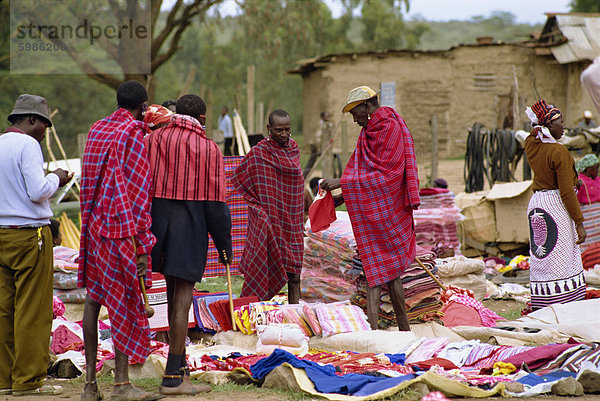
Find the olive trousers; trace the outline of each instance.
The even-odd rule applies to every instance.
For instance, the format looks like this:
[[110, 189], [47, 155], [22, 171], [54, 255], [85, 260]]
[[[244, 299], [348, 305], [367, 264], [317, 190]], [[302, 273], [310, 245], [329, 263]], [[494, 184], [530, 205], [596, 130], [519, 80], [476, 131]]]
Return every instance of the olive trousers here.
[[49, 357], [49, 347], [53, 315], [53, 244], [49, 226], [39, 228], [0, 228], [0, 389], [11, 389], [15, 391], [31, 390], [42, 386], [47, 373]]

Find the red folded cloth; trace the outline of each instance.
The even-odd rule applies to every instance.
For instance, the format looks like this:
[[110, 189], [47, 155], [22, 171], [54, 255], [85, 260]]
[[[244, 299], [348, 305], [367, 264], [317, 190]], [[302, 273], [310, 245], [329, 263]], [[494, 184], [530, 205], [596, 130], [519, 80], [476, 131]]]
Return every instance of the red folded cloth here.
[[[210, 304], [209, 307], [211, 311], [214, 315], [219, 325], [223, 331], [228, 331], [233, 329], [231, 322], [231, 316], [229, 306], [229, 300], [220, 300]], [[234, 309], [236, 309], [253, 302], [258, 302], [259, 300], [257, 296], [250, 296], [234, 299], [233, 302]]]
[[308, 211], [312, 233], [314, 233], [328, 228], [330, 224], [336, 220], [335, 203], [332, 195], [330, 191], [325, 191], [320, 188], [316, 198], [310, 206]]

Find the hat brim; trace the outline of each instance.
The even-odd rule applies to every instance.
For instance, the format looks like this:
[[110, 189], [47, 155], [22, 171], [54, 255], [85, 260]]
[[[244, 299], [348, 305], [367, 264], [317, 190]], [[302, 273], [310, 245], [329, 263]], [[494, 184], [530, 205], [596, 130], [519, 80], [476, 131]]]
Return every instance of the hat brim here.
[[38, 113], [29, 111], [30, 112], [14, 112], [10, 114], [7, 118], [8, 121], [12, 123], [12, 122], [11, 118], [15, 116], [32, 115], [34, 115], [41, 118], [46, 121], [49, 125], [49, 127], [52, 127], [53, 125], [52, 121], [45, 116], [42, 115]]
[[374, 95], [368, 98], [348, 103], [342, 110], [342, 113], [346, 113], [348, 112], [358, 105], [365, 102], [366, 101], [378, 96], [381, 91], [382, 90], [378, 90]]

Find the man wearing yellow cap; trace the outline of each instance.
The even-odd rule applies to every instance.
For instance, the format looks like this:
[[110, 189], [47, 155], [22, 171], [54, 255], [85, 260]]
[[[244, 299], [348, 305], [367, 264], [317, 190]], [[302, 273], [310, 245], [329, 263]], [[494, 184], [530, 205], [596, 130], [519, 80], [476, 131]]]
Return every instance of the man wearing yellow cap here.
[[360, 86], [350, 91], [343, 112], [350, 112], [355, 122], [362, 127], [355, 149], [340, 179], [327, 179], [320, 185], [327, 190], [332, 190], [341, 186], [369, 288], [367, 292], [367, 315], [372, 328], [377, 329], [381, 285], [387, 284], [400, 331], [409, 331], [401, 274], [411, 263], [416, 255], [416, 239], [413, 221], [413, 212], [420, 204], [417, 166], [412, 137], [402, 117], [392, 108], [378, 106], [377, 93], [367, 86]]

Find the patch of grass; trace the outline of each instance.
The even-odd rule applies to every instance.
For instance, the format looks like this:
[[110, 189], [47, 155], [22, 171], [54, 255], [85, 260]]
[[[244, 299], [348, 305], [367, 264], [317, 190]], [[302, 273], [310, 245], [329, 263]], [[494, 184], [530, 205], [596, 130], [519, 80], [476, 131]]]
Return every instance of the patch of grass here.
[[143, 390], [155, 392], [159, 387], [161, 385], [162, 379], [154, 378], [142, 378], [138, 379], [132, 379], [131, 381], [133, 385]]
[[[225, 276], [218, 277], [204, 278], [201, 283], [196, 284], [196, 288], [197, 290], [213, 292], [228, 292], [227, 283], [227, 277]], [[231, 277], [232, 285], [232, 293], [239, 295], [243, 285], [243, 277], [240, 275], [236, 275]]]
[[513, 320], [521, 317], [521, 308], [520, 305], [518, 309], [509, 310], [505, 311], [497, 311], [496, 313], [501, 316], [505, 318], [507, 320]]
[[416, 401], [420, 399], [421, 395], [417, 392], [408, 387], [403, 389], [391, 396], [384, 399], [384, 400], [397, 401]]
[[213, 393], [251, 392], [259, 394], [269, 395], [273, 395], [281, 397], [280, 399], [295, 401], [314, 399], [314, 396], [307, 393], [289, 390], [265, 388], [255, 386], [250, 384], [246, 385], [240, 385], [229, 382], [224, 384], [216, 385], [211, 385]]

